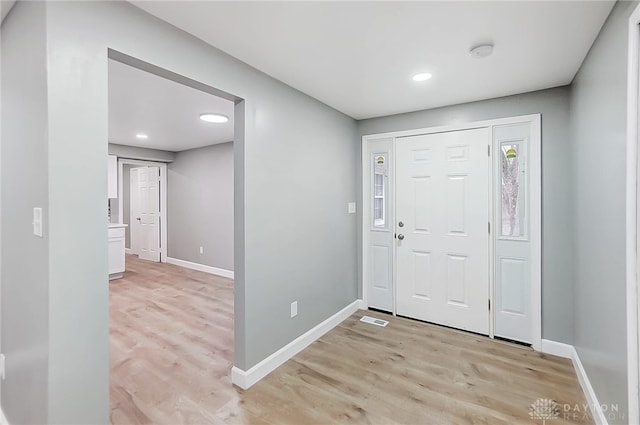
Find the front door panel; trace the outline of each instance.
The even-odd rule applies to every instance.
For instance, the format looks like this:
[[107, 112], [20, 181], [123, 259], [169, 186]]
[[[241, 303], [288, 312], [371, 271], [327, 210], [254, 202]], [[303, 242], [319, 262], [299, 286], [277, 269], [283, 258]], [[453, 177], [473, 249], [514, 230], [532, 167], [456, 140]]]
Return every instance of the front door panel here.
[[489, 334], [489, 204], [490, 194], [488, 149], [491, 134], [487, 128], [398, 138], [396, 145], [396, 200], [397, 314], [484, 334]]

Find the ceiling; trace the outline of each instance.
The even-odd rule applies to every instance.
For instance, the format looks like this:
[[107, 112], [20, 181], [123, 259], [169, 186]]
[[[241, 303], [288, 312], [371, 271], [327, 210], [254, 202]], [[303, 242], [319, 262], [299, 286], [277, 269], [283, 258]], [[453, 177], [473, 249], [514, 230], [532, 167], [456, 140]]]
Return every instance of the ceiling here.
[[[283, 82], [357, 119], [407, 112], [537, 90], [569, 84], [573, 78], [613, 6], [614, 1], [443, 1], [403, 2], [395, 1], [255, 2], [235, 1], [132, 1], [136, 6], [190, 33]], [[482, 60], [469, 55], [470, 47], [487, 42], [495, 44], [494, 54]], [[433, 78], [420, 84], [411, 80], [412, 75], [423, 70], [432, 73]]]
[[[179, 151], [201, 147], [213, 144], [228, 142], [233, 140], [233, 118], [234, 106], [232, 102], [109, 59], [109, 139], [110, 143], [173, 151]], [[224, 124], [205, 123], [199, 119], [200, 114], [209, 112], [220, 113], [229, 117], [229, 121]], [[148, 139], [140, 140], [135, 137], [139, 133], [148, 134]]]

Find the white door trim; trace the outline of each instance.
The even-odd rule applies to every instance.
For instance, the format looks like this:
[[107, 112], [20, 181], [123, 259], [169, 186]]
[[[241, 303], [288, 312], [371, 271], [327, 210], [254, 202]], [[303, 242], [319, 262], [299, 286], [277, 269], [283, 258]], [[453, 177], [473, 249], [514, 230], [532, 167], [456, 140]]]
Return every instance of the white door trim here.
[[[530, 173], [531, 177], [530, 194], [531, 204], [530, 217], [531, 239], [531, 306], [532, 328], [532, 347], [537, 351], [541, 351], [542, 331], [541, 303], [542, 255], [542, 242], [541, 175], [541, 114], [533, 114], [520, 116], [480, 121], [462, 124], [450, 125], [366, 135], [362, 136], [362, 148], [361, 152], [362, 166], [362, 197], [361, 201], [362, 209], [362, 251], [361, 288], [364, 304], [368, 306], [368, 298], [367, 289], [369, 262], [368, 241], [368, 234], [370, 219], [370, 188], [368, 183], [369, 177], [366, 173], [368, 166], [368, 142], [385, 138], [392, 138], [489, 127], [492, 132], [494, 126], [523, 123], [528, 123], [532, 125], [531, 140]], [[492, 276], [490, 287], [493, 308], [495, 304]], [[490, 322], [494, 323], [494, 309], [492, 308]]]
[[167, 163], [122, 158], [118, 157], [118, 202], [119, 216], [122, 221], [123, 213], [123, 204], [122, 200], [123, 186], [123, 164], [143, 166], [156, 166], [160, 168], [160, 208], [161, 206], [160, 219], [161, 245], [160, 250], [161, 255], [160, 258], [161, 262], [167, 262], [167, 176]]
[[640, 423], [640, 395], [639, 344], [640, 336], [638, 296], [638, 266], [640, 262], [638, 250], [638, 192], [640, 188], [638, 184], [638, 168], [640, 164], [638, 159], [639, 127], [638, 115], [640, 111], [639, 85], [640, 73], [640, 61], [639, 57], [640, 41], [640, 6], [637, 6], [629, 18], [628, 45], [627, 115], [627, 154], [626, 235], [626, 278], [627, 312], [627, 331], [628, 403], [629, 423]]

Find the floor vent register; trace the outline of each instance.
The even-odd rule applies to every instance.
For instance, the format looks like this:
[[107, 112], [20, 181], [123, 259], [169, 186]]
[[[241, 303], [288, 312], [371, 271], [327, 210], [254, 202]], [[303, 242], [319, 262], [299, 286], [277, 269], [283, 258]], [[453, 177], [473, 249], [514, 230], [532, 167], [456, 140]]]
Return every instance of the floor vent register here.
[[385, 320], [379, 319], [373, 317], [367, 316], [363, 316], [360, 320], [360, 321], [371, 324], [383, 327], [387, 326], [389, 322]]

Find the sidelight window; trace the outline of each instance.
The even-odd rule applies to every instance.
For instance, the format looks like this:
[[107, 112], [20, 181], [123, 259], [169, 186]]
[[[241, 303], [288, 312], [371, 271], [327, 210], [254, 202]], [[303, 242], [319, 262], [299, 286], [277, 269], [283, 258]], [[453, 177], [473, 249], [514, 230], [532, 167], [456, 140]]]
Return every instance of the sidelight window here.
[[512, 141], [500, 143], [501, 167], [501, 236], [509, 238], [520, 238], [525, 236], [525, 177], [525, 167], [526, 161], [523, 141]]
[[384, 154], [373, 154], [373, 161], [373, 224], [374, 228], [386, 228], [387, 191], [387, 156]]

